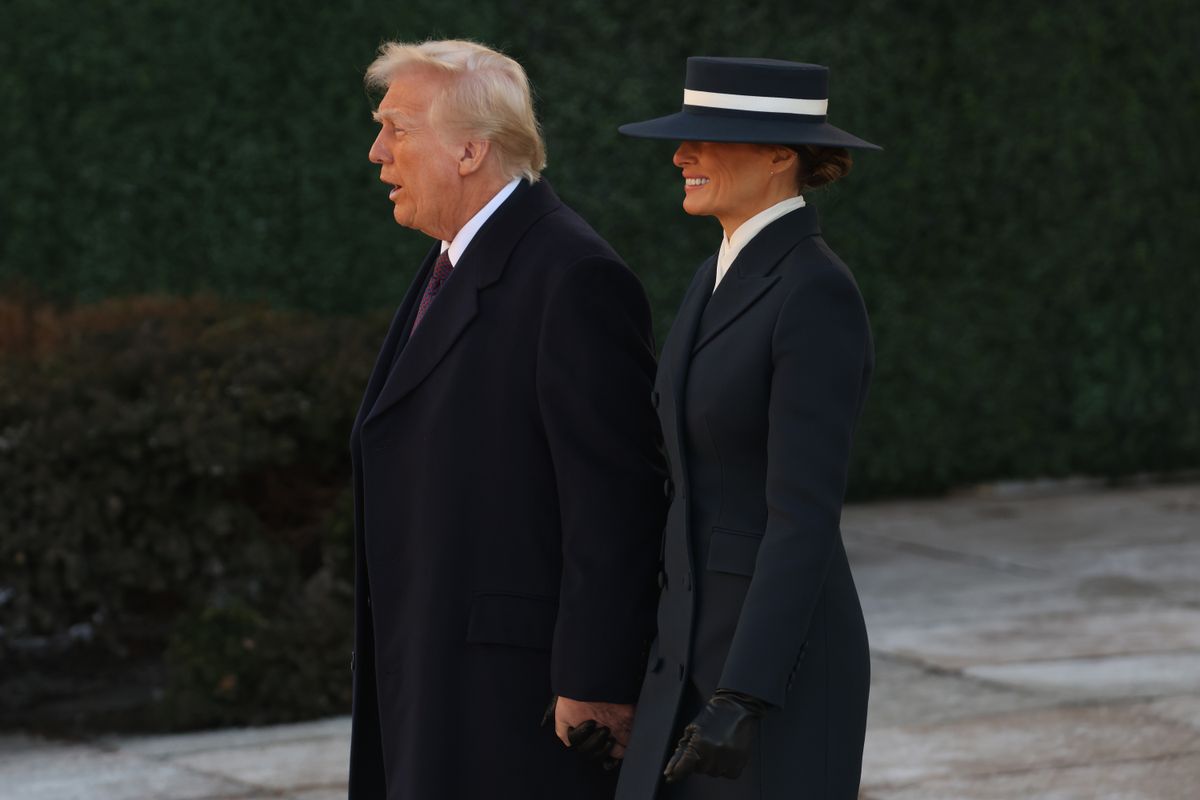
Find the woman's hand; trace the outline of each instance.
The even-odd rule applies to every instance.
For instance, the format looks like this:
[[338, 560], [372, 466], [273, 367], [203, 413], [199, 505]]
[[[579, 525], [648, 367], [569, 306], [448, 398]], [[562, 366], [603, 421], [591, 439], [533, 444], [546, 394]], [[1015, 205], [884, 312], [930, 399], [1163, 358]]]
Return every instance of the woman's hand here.
[[719, 777], [738, 778], [749, 757], [758, 720], [767, 707], [765, 702], [751, 696], [719, 688], [697, 716], [687, 727], [664, 771], [667, 783], [674, 783], [682, 780], [693, 772]]

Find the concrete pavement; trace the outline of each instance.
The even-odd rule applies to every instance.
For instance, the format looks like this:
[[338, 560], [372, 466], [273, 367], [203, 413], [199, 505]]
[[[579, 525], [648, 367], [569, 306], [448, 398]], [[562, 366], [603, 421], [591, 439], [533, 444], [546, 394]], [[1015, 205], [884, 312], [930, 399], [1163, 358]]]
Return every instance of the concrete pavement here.
[[947, 500], [864, 505], [847, 509], [844, 526], [868, 621], [875, 667], [862, 794], [871, 800], [988, 800], [995, 798], [1195, 800], [1200, 797], [1200, 485], [1136, 489], [1006, 494], [1002, 488]]
[[[1020, 798], [1064, 800], [1193, 800], [1200, 798], [1200, 484], [1111, 490], [1056, 484], [1048, 486], [994, 487], [945, 499], [856, 505], [846, 509], [843, 526], [871, 635], [874, 672], [862, 797], [866, 800], [981, 800]], [[279, 727], [154, 737], [108, 737], [86, 742], [51, 742], [20, 735], [0, 735], [0, 797], [4, 800], [324, 800], [344, 797], [349, 722], [343, 718]]]

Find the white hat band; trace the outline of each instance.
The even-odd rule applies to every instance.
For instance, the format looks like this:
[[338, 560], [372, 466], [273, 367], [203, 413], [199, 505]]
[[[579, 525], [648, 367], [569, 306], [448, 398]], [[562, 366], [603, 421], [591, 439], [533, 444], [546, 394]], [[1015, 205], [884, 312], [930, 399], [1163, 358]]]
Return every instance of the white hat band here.
[[822, 116], [827, 115], [828, 99], [810, 99], [731, 94], [684, 89], [684, 105], [744, 111]]

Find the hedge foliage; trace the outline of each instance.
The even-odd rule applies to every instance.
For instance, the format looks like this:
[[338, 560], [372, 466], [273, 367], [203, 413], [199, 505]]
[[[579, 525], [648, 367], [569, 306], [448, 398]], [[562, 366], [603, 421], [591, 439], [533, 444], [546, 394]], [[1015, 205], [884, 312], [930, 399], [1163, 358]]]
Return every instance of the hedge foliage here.
[[863, 155], [849, 179], [811, 199], [822, 211], [828, 240], [857, 272], [873, 317], [880, 363], [854, 469], [857, 493], [930, 491], [975, 480], [1082, 472], [1112, 474], [1200, 466], [1200, 387], [1197, 366], [1199, 271], [1189, 266], [1200, 246], [1197, 131], [1200, 127], [1200, 7], [1185, 0], [957, 3], [950, 0], [648, 4], [631, 0], [499, 0], [470, 10], [438, 0], [197, 4], [172, 0], [72, 3], [61, 0], [9, 0], [0, 14], [0, 245], [0, 282], [27, 281], [58, 298], [94, 299], [127, 292], [205, 290], [316, 311], [353, 313], [395, 305], [427, 244], [421, 235], [397, 229], [366, 151], [375, 132], [360, 74], [384, 38], [474, 37], [505, 49], [526, 65], [536, 88], [551, 158], [546, 177], [614, 243], [648, 285], [661, 339], [692, 269], [719, 241], [716, 225], [682, 215], [670, 144], [622, 139], [615, 125], [668, 111], [678, 103], [684, 60], [690, 54], [765, 55], [832, 64], [832, 120], [888, 149]]
[[52, 698], [20, 681], [20, 672], [54, 668], [63, 657], [88, 651], [129, 663], [164, 662], [169, 670], [157, 709], [141, 709], [140, 718], [173, 726], [241, 722], [343, 712], [347, 706], [352, 592], [352, 544], [346, 437], [385, 319], [341, 320], [250, 308], [226, 309], [216, 300], [139, 299], [111, 301], [60, 315], [46, 308], [0, 306], [0, 454], [0, 693], [5, 717], [16, 718]]

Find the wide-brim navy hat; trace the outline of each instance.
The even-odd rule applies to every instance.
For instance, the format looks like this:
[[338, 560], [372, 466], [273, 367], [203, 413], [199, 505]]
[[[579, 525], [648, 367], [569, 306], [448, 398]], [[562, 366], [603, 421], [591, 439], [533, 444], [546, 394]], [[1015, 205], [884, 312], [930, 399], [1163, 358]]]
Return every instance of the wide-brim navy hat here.
[[682, 110], [675, 114], [619, 126], [618, 131], [629, 136], [657, 139], [825, 146], [881, 150], [878, 146], [827, 123], [829, 69], [824, 66], [770, 59], [688, 57]]

